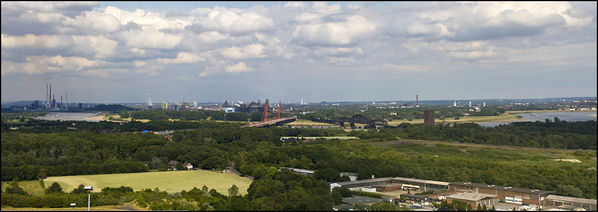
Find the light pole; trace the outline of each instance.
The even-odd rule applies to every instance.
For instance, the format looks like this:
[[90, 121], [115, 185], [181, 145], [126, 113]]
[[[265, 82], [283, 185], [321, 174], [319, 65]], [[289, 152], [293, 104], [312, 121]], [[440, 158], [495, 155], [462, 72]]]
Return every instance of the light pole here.
[[85, 186], [84, 189], [88, 191], [88, 211], [90, 211], [90, 194], [93, 189], [93, 187], [91, 186]]

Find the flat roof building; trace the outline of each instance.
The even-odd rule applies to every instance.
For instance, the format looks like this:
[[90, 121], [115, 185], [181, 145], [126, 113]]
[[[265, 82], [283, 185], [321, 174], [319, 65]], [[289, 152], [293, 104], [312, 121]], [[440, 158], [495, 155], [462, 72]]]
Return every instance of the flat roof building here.
[[472, 208], [476, 208], [478, 204], [481, 206], [486, 205], [487, 208], [491, 208], [492, 206], [496, 204], [496, 195], [480, 193], [456, 193], [446, 197], [447, 201], [449, 204], [456, 200], [464, 202], [469, 204]]
[[548, 195], [544, 204], [545, 207], [549, 207], [554, 208], [565, 206], [572, 206], [576, 208], [583, 208], [586, 210], [592, 211], [596, 211], [597, 209], [597, 200], [593, 199], [587, 199], [571, 197], [555, 195]]
[[496, 195], [498, 199], [504, 199], [506, 203], [525, 204], [530, 204], [541, 205], [547, 195], [554, 194], [554, 192], [542, 190], [511, 187], [499, 186], [482, 184], [467, 182], [454, 182], [450, 184], [450, 191], [489, 194]]

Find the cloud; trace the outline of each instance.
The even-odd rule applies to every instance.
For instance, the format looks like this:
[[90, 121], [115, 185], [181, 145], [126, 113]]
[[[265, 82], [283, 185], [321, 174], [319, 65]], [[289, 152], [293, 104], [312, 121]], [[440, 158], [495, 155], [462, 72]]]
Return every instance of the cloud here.
[[172, 59], [169, 58], [167, 59], [160, 58], [156, 61], [163, 64], [185, 64], [189, 63], [190, 64], [195, 63], [207, 60], [203, 57], [199, 55], [187, 52], [179, 52], [176, 58]]
[[174, 49], [181, 41], [183, 39], [183, 35], [179, 34], [173, 34], [161, 32], [157, 30], [131, 30], [131, 31], [120, 32], [120, 36], [126, 43], [126, 47], [137, 48], [144, 48], [167, 49]]
[[244, 62], [239, 62], [239, 63], [232, 65], [226, 67], [226, 72], [232, 72], [236, 73], [241, 72], [248, 72], [253, 70], [252, 68], [247, 66]]
[[55, 49], [64, 48], [73, 45], [73, 40], [69, 36], [57, 35], [42, 35], [28, 34], [21, 36], [11, 36], [6, 34], [2, 34], [1, 42], [2, 48], [13, 49], [19, 49], [23, 48], [30, 49]]
[[201, 16], [196, 19], [192, 28], [200, 32], [208, 30], [217, 31], [236, 35], [249, 33], [259, 31], [270, 30], [273, 26], [273, 21], [271, 18], [264, 16], [252, 11], [246, 11], [230, 9], [219, 7], [215, 7], [214, 9], [208, 12], [206, 11], [202, 11], [206, 16]]
[[262, 53], [264, 49], [264, 45], [257, 43], [259, 44], [252, 44], [240, 47], [233, 47], [225, 48], [220, 50], [220, 55], [221, 55], [226, 58], [233, 59], [239, 59], [256, 58], [263, 57]]
[[81, 57], [63, 57], [58, 55], [53, 57], [41, 56], [34, 56], [26, 57], [26, 62], [21, 63], [9, 61], [2, 61], [2, 75], [13, 73], [22, 73], [30, 75], [35, 74], [40, 74], [48, 72], [76, 71], [87, 69], [85, 68], [97, 67], [100, 65], [105, 64], [105, 62], [96, 60], [89, 60], [85, 58]]
[[320, 23], [316, 23], [302, 24], [298, 25], [293, 33], [293, 41], [303, 45], [348, 45], [353, 44], [358, 40], [376, 29], [375, 24], [369, 21], [364, 17], [359, 15], [354, 15], [352, 16], [342, 16], [336, 17], [337, 20]]

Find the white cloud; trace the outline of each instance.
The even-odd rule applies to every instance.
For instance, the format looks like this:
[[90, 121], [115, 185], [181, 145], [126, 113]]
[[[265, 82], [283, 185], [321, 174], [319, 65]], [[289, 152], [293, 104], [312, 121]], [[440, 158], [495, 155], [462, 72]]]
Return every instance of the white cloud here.
[[72, 45], [73, 43], [72, 39], [67, 36], [59, 35], [40, 35], [28, 34], [21, 36], [11, 36], [6, 34], [2, 34], [1, 42], [2, 48], [13, 49], [25, 48], [44, 49], [53, 49], [64, 48]]
[[85, 11], [82, 16], [78, 16], [74, 18], [66, 18], [63, 22], [64, 25], [75, 28], [78, 31], [82, 31], [88, 33], [110, 33], [118, 31], [120, 28], [120, 22], [113, 16], [100, 13], [93, 11]]
[[168, 58], [168, 59], [161, 58], [157, 59], [157, 62], [164, 64], [176, 64], [195, 63], [206, 60], [206, 58], [196, 54], [187, 52], [179, 52], [176, 58], [172, 59]]
[[262, 53], [264, 49], [264, 45], [257, 43], [259, 44], [252, 44], [244, 46], [238, 47], [233, 47], [225, 48], [220, 50], [220, 53], [223, 57], [233, 59], [239, 59], [256, 58], [263, 57]]
[[125, 31], [120, 33], [121, 38], [125, 40], [127, 47], [138, 48], [144, 48], [167, 49], [174, 49], [180, 43], [183, 38], [183, 34], [176, 34], [166, 33], [155, 30], [133, 30], [129, 31]]
[[216, 7], [205, 16], [201, 16], [195, 21], [203, 28], [209, 30], [214, 30], [227, 33], [236, 34], [241, 34], [258, 31], [268, 30], [273, 27], [273, 20], [270, 18], [251, 11], [243, 11], [218, 7]]
[[236, 72], [234, 73], [243, 72], [248, 72], [253, 70], [252, 68], [247, 66], [244, 62], [239, 62], [239, 63], [232, 65], [226, 67], [226, 72]]
[[21, 63], [9, 61], [2, 61], [2, 75], [13, 73], [24, 73], [29, 75], [36, 74], [42, 74], [48, 72], [75, 71], [80, 71], [88, 68], [100, 66], [106, 62], [95, 60], [89, 60], [85, 58], [81, 57], [63, 57], [59, 55], [53, 57], [43, 56], [34, 56], [26, 57], [26, 62]]
[[340, 21], [336, 21], [321, 23], [314, 23], [298, 25], [293, 33], [293, 40], [299, 43], [307, 45], [311, 44], [318, 45], [347, 45], [352, 44], [369, 33], [374, 31], [376, 28], [375, 24], [369, 21], [365, 17], [358, 15], [355, 15], [347, 17], [339, 17]]
[[117, 52], [116, 53], [117, 42], [109, 39], [103, 36], [73, 36], [74, 43], [78, 48], [75, 49], [88, 50], [92, 50], [96, 58], [106, 58], [110, 57], [115, 56]]

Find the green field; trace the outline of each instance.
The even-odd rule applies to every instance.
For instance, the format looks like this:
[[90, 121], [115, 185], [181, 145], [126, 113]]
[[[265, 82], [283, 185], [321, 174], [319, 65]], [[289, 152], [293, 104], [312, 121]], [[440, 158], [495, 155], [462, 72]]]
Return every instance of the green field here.
[[[439, 141], [418, 140], [410, 139], [403, 139], [399, 141], [373, 142], [367, 144], [375, 146], [380, 146], [391, 147], [400, 152], [405, 153], [410, 155], [414, 154], [444, 156], [449, 156], [458, 155], [464, 158], [470, 157], [475, 158], [483, 158], [497, 162], [504, 163], [511, 163], [537, 165], [556, 165], [569, 164], [581, 167], [592, 167], [597, 168], [597, 159], [595, 150], [580, 150], [558, 149], [494, 145], [465, 143], [458, 143]], [[577, 159], [582, 163], [573, 163], [565, 161], [556, 161], [559, 159]]]
[[[27, 181], [19, 181], [19, 186], [25, 191], [28, 193], [34, 192], [32, 193], [34, 194], [40, 194], [44, 193], [44, 189], [41, 185], [39, 181], [35, 180], [31, 180]], [[9, 182], [2, 182], [2, 190], [4, 191], [8, 186]]]
[[200, 188], [204, 185], [211, 189], [215, 189], [222, 194], [228, 194], [228, 189], [234, 184], [238, 186], [240, 194], [246, 194], [248, 188], [252, 181], [246, 178], [229, 173], [224, 173], [202, 170], [192, 170], [190, 171], [147, 172], [139, 173], [109, 174], [48, 177], [45, 181], [45, 185], [49, 186], [54, 182], [58, 182], [62, 187], [64, 191], [70, 192], [80, 184], [89, 185], [93, 186], [95, 191], [100, 191], [100, 188], [109, 187], [113, 187], [128, 186], [132, 188], [136, 191], [148, 188], [151, 189], [158, 187], [161, 191], [166, 191], [170, 193], [179, 192], [183, 190], [188, 191], [194, 187]]

